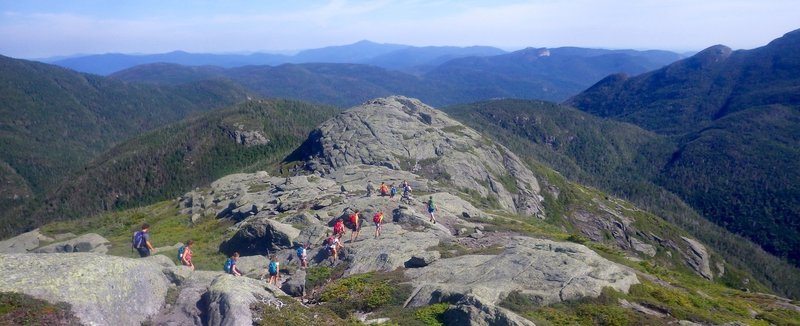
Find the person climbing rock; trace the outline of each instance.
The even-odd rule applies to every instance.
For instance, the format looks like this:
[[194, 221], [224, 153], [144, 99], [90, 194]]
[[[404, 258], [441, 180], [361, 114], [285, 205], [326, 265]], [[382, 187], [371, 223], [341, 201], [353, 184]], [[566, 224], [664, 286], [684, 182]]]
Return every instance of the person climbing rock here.
[[369, 182], [368, 180], [367, 184], [366, 189], [367, 192], [366, 197], [371, 197], [371, 196], [374, 191], [375, 190], [373, 185], [370, 180]]
[[235, 276], [241, 276], [242, 274], [240, 270], [238, 269], [237, 264], [238, 260], [240, 256], [238, 252], [234, 252], [232, 256], [227, 259], [224, 266], [224, 271]]
[[187, 241], [186, 245], [182, 247], [184, 252], [180, 252], [180, 248], [179, 251], [179, 255], [181, 264], [188, 267], [193, 271], [195, 270], [195, 266], [194, 266], [192, 261], [193, 255], [192, 248], [194, 241], [190, 239], [190, 240]]
[[351, 226], [351, 231], [352, 229], [350, 243], [354, 243], [356, 241], [361, 229], [360, 221], [359, 210], [355, 210], [354, 212], [350, 214], [349, 219]]
[[333, 227], [333, 235], [340, 239], [342, 238], [345, 232], [345, 228], [344, 221], [342, 218], [338, 218], [336, 222]]
[[279, 263], [277, 259], [276, 255], [273, 254], [270, 259], [270, 262], [268, 266], [268, 270], [270, 277], [268, 283], [277, 286], [280, 278], [279, 271]]
[[150, 228], [150, 224], [144, 223], [141, 228], [141, 230], [134, 233], [132, 243], [133, 248], [137, 250], [141, 257], [148, 257], [157, 250], [152, 246], [150, 240], [150, 233], [149, 235]]
[[436, 224], [435, 214], [436, 210], [436, 209], [432, 196], [431, 197], [430, 195], [429, 200], [427, 203], [427, 210], [430, 216], [430, 222]]
[[338, 238], [332, 235], [328, 234], [326, 234], [327, 239], [326, 242], [326, 246], [328, 250], [329, 254], [329, 256], [331, 259], [331, 264], [334, 264], [335, 262], [338, 258], [338, 252], [342, 247], [342, 246]]
[[390, 199], [394, 199], [394, 198], [397, 193], [397, 189], [394, 183], [393, 182], [390, 186]]
[[380, 235], [382, 230], [382, 221], [384, 216], [383, 212], [379, 211], [378, 210], [373, 217], [373, 221], [376, 227], [375, 236], [376, 240]]
[[301, 269], [306, 269], [308, 266], [307, 255], [307, 251], [309, 247], [310, 246], [307, 242], [305, 246], [301, 245], [303, 244], [298, 245], [297, 254]]

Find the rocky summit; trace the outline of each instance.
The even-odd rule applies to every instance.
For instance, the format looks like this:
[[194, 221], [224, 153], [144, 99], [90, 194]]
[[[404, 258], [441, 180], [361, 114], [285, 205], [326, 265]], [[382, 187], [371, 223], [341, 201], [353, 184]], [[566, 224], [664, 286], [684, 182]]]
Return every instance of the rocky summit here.
[[[345, 111], [319, 126], [279, 169], [282, 176], [265, 172], [231, 174], [176, 199], [177, 209], [188, 227], [210, 222], [226, 223], [223, 242], [213, 244], [225, 255], [241, 252], [238, 266], [246, 276], [239, 278], [217, 271], [192, 271], [160, 255], [144, 259], [105, 256], [111, 244], [95, 233], [56, 240], [36, 231], [2, 243], [0, 291], [21, 292], [50, 302], [69, 302], [76, 316], [88, 325], [126, 325], [144, 323], [164, 325], [250, 325], [256, 322], [268, 323], [262, 307], [282, 307], [291, 301], [310, 309], [319, 304], [320, 283], [366, 274], [393, 275], [398, 284], [412, 289], [403, 299], [402, 309], [418, 309], [441, 303], [446, 305], [438, 320], [447, 325], [534, 325], [528, 318], [501, 305], [512, 294], [538, 307], [602, 296], [608, 290], [625, 293], [644, 281], [666, 285], [659, 278], [605, 258], [594, 250], [623, 254], [614, 257], [636, 261], [675, 256], [671, 261], [709, 279], [714, 277], [710, 260], [713, 253], [697, 241], [665, 227], [653, 232], [634, 217], [643, 214], [605, 200], [595, 200], [599, 208], [573, 211], [574, 226], [587, 237], [567, 242], [525, 231], [528, 222], [547, 223], [542, 187], [546, 186], [514, 153], [415, 99], [396, 96], [378, 99]], [[332, 260], [323, 243], [338, 218], [352, 229], [348, 214], [359, 210], [361, 233], [355, 242], [347, 231], [337, 260]], [[281, 262], [279, 285], [267, 285], [261, 277], [267, 266], [266, 255], [275, 254]], [[399, 185], [407, 181], [412, 189], [410, 197], [380, 195], [380, 183]], [[298, 245], [308, 245], [309, 270], [300, 269], [294, 252]], [[664, 316], [669, 314], [652, 302], [645, 306], [623, 300], [619, 301]], [[382, 235], [376, 236], [372, 215], [383, 212]], [[435, 222], [428, 216], [427, 201], [436, 203]], [[605, 241], [610, 245], [588, 247], [581, 243]], [[365, 323], [387, 322], [386, 318], [369, 320], [363, 315]], [[321, 269], [334, 271], [319, 280]]]

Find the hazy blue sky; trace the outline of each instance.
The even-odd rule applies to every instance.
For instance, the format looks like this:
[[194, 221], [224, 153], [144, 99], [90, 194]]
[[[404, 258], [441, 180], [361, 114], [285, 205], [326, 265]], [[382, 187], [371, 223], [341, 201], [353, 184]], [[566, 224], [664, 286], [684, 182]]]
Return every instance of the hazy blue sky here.
[[758, 47], [800, 26], [800, 0], [596, 0], [472, 1], [438, 0], [333, 1], [149, 0], [0, 0], [0, 54], [21, 58], [33, 58], [80, 53], [154, 53], [182, 50], [193, 52], [229, 52], [293, 50], [347, 44], [366, 39], [377, 42], [416, 45], [490, 45], [507, 49], [568, 46], [673, 50], [677, 51], [698, 50], [716, 44], [724, 44], [736, 49]]

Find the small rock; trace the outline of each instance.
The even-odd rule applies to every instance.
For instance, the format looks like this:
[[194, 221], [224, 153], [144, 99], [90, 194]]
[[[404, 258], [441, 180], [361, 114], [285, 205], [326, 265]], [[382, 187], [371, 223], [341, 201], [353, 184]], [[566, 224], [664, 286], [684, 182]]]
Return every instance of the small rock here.
[[437, 260], [441, 257], [440, 253], [437, 251], [427, 251], [422, 253], [414, 255], [405, 263], [405, 268], [417, 268], [424, 267], [432, 263]]

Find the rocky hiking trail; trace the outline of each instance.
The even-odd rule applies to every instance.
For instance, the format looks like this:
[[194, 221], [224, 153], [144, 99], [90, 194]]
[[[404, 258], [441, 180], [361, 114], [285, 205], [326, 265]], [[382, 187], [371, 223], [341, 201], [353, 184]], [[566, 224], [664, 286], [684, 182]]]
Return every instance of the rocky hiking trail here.
[[[441, 321], [449, 325], [534, 325], [528, 318], [500, 305], [511, 295], [523, 296], [536, 307], [602, 296], [605, 290], [628, 293], [634, 285], [660, 279], [601, 256], [593, 247], [546, 235], [551, 231], [530, 232], [532, 225], [545, 225], [556, 233], [564, 231], [541, 221], [547, 218], [542, 190], [546, 185], [511, 151], [414, 99], [389, 96], [346, 111], [321, 125], [287, 161], [287, 166], [294, 166], [289, 175], [277, 176], [264, 172], [232, 174], [187, 193], [175, 202], [188, 226], [210, 220], [231, 221], [218, 250], [228, 256], [236, 251], [243, 255], [238, 264], [246, 277], [236, 277], [217, 271], [191, 271], [162, 255], [141, 259], [107, 256], [109, 242], [87, 234], [84, 240], [39, 246], [39, 242], [56, 242], [37, 231], [0, 243], [0, 258], [0, 291], [20, 292], [53, 302], [68, 302], [81, 322], [90, 325], [249, 325], [262, 322], [263, 310], [303, 304], [309, 308], [326, 305], [320, 294], [331, 281], [372, 273], [393, 276], [396, 284], [411, 289], [398, 309], [412, 309], [445, 303]], [[589, 238], [609, 236], [614, 249], [636, 262], [674, 251], [676, 257], [686, 256], [685, 268], [711, 279], [710, 254], [696, 239], [674, 240], [663, 234], [641, 232], [639, 224], [610, 203], [595, 211], [580, 210], [575, 221]], [[361, 211], [362, 229], [357, 241], [350, 243], [350, 229], [342, 239], [344, 246], [337, 261], [331, 263], [323, 243], [337, 218], [345, 218], [352, 209]], [[411, 203], [401, 203], [398, 197], [366, 196], [366, 183], [399, 185], [405, 180], [414, 188]], [[266, 270], [268, 254], [275, 254], [281, 263], [281, 285], [275, 288], [258, 277]], [[300, 269], [294, 249], [301, 244], [309, 244], [309, 270]], [[385, 214], [381, 237], [375, 238], [372, 215], [379, 210]], [[431, 197], [437, 205], [437, 223], [430, 223], [425, 203]], [[323, 267], [333, 271], [326, 279], [309, 281], [314, 273]], [[392, 322], [386, 319], [363, 317], [365, 322]]]

